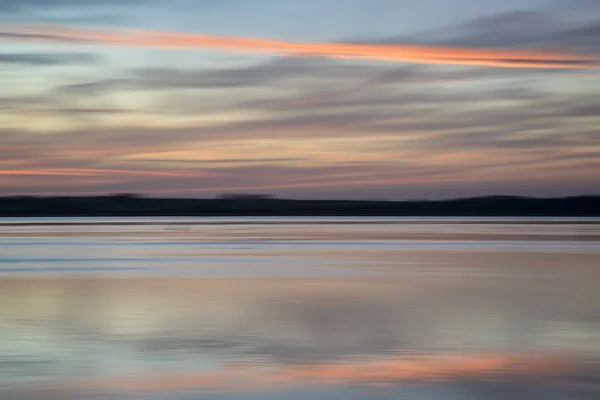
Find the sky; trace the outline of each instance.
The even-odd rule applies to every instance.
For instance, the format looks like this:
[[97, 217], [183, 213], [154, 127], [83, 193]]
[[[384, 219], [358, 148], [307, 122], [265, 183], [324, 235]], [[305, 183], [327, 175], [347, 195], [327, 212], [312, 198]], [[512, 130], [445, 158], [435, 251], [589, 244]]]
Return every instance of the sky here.
[[91, 195], [127, 192], [151, 196], [212, 197], [224, 193], [259, 193], [291, 198], [391, 199], [446, 198], [493, 195], [562, 196], [599, 193], [600, 181], [600, 0], [187, 0], [0, 0], [0, 195]]

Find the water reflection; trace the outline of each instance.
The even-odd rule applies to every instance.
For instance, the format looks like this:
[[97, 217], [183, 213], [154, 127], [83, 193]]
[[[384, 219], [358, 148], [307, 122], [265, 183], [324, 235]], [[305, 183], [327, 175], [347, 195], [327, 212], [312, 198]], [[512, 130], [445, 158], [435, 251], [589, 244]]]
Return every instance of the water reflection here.
[[[10, 249], [9, 257], [22, 260], [22, 270], [9, 263], [17, 273], [6, 273], [0, 281], [0, 398], [15, 399], [247, 399], [353, 398], [468, 399], [524, 398], [591, 399], [600, 395], [600, 332], [599, 253], [535, 247], [540, 238], [532, 233], [528, 250], [492, 248], [466, 250], [462, 247], [448, 249], [448, 241], [457, 240], [450, 232], [443, 243], [432, 241], [425, 247], [412, 246], [401, 238], [386, 246], [369, 246], [372, 225], [365, 231], [350, 225], [356, 246], [326, 245], [315, 237], [331, 235], [340, 227], [310, 228], [316, 245], [275, 247], [264, 241], [251, 248], [236, 239], [236, 247], [218, 246], [139, 247], [148, 238], [129, 236], [130, 244], [116, 245], [87, 238], [80, 247], [65, 244], [61, 249], [29, 237]], [[85, 270], [57, 271], [42, 262], [37, 266], [47, 273], [31, 273], [33, 258], [62, 256], [119, 258], [97, 270]], [[564, 228], [553, 227], [546, 232], [555, 242]], [[400, 237], [407, 232], [387, 226], [388, 234]], [[114, 272], [125, 265], [139, 267], [134, 271]], [[167, 232], [159, 241], [178, 242]], [[245, 279], [231, 278], [243, 268]], [[203, 240], [218, 241], [203, 230]], [[97, 253], [80, 254], [82, 247]], [[275, 259], [266, 270], [263, 262]], [[18, 239], [7, 236], [4, 244]], [[85, 238], [79, 226], [76, 236]], [[36, 255], [24, 250], [36, 247]], [[150, 254], [162, 254], [157, 262]]]

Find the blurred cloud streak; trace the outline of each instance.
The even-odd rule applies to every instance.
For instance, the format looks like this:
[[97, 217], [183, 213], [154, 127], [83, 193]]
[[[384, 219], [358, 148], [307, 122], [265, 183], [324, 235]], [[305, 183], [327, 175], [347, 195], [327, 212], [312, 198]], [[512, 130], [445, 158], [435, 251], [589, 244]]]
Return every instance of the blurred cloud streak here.
[[24, 175], [57, 176], [110, 176], [116, 174], [129, 175], [156, 176], [179, 177], [199, 176], [204, 174], [197, 172], [171, 171], [129, 170], [99, 169], [86, 169], [78, 168], [68, 169], [44, 169], [36, 170], [32, 169], [22, 170], [0, 170], [0, 175]]
[[84, 383], [85, 387], [96, 388], [100, 392], [104, 387], [121, 388], [133, 393], [140, 392], [159, 393], [185, 391], [189, 393], [215, 393], [242, 390], [260, 390], [311, 385], [321, 385], [358, 384], [370, 386], [381, 386], [420, 382], [424, 383], [472, 380], [491, 380], [496, 381], [520, 379], [521, 380], [547, 378], [563, 375], [570, 368], [566, 363], [554, 358], [528, 355], [438, 355], [403, 357], [397, 356], [385, 357], [379, 360], [363, 360], [359, 357], [352, 359], [335, 362], [298, 365], [282, 365], [266, 362], [261, 369], [248, 368], [232, 365], [198, 374], [147, 376], [129, 376]]
[[175, 33], [148, 30], [53, 27], [20, 26], [4, 28], [0, 33], [0, 39], [14, 41], [39, 42], [64, 42], [74, 44], [100, 44], [116, 46], [141, 47], [173, 49], [211, 49], [241, 52], [273, 53], [283, 56], [370, 59], [382, 61], [489, 66], [511, 68], [569, 69], [598, 68], [600, 64], [600, 58], [595, 55], [571, 53], [562, 49], [494, 49], [407, 44], [331, 43], [304, 43], [244, 37]]

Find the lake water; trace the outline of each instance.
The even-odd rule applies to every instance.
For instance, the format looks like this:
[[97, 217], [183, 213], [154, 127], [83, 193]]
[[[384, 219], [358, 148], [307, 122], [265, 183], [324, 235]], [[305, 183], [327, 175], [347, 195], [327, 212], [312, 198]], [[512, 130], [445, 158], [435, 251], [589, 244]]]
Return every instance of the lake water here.
[[600, 399], [600, 219], [538, 218], [114, 218], [49, 218], [29, 219], [0, 219], [0, 400], [75, 399], [116, 400], [269, 399], [415, 399]]

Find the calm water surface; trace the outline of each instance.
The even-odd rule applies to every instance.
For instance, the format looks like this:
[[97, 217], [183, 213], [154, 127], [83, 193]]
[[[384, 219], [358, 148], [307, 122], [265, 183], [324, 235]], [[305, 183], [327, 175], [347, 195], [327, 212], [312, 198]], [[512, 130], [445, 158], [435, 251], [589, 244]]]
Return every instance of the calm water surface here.
[[73, 218], [7, 219], [0, 220], [0, 400], [56, 399], [153, 400], [230, 399], [531, 399], [600, 399], [600, 219], [534, 218], [463, 219], [459, 218], [112, 218], [90, 219]]

